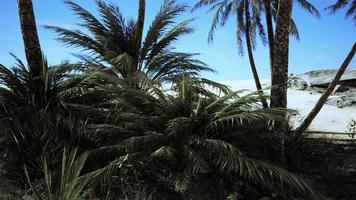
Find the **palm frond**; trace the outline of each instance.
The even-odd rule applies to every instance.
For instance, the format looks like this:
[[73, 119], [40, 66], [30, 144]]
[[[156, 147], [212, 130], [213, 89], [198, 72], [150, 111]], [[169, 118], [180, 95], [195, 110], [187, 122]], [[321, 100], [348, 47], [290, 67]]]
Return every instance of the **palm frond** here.
[[220, 170], [224, 173], [235, 173], [244, 178], [250, 181], [265, 185], [271, 184], [279, 187], [280, 188], [286, 188], [291, 189], [295, 191], [301, 191], [310, 198], [318, 200], [323, 199], [322, 195], [312, 189], [312, 187], [299, 177], [288, 172], [283, 169], [267, 163], [262, 161], [253, 160], [244, 156], [244, 154], [237, 149], [232, 145], [223, 141], [218, 140], [214, 139], [207, 139], [202, 141], [202, 145], [209, 149], [213, 154], [220, 155], [216, 161], [216, 164]]
[[356, 1], [354, 0], [352, 2], [349, 0], [337, 0], [335, 4], [331, 5], [324, 9], [331, 11], [329, 12], [333, 13], [337, 12], [336, 11], [341, 9], [347, 6], [348, 6], [349, 3], [350, 5], [346, 12], [346, 17], [350, 17], [351, 16], [356, 23]]
[[305, 0], [297, 0], [297, 1], [301, 7], [314, 16], [318, 18], [320, 18], [320, 14], [317, 8], [312, 4], [309, 1]]

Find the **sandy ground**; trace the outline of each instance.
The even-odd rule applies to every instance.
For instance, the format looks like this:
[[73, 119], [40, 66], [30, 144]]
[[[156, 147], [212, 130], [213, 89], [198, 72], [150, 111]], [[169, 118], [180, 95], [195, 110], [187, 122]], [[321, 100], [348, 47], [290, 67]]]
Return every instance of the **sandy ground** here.
[[[322, 109], [316, 117], [313, 122], [309, 128], [309, 130], [315, 131], [332, 132], [347, 132], [347, 127], [352, 118], [356, 120], [356, 107], [349, 107], [339, 108], [336, 106], [325, 104]], [[288, 94], [288, 107], [296, 110], [300, 113], [299, 120], [296, 120], [296, 124], [304, 117], [309, 113], [316, 103], [321, 95], [320, 93], [315, 94], [311, 94], [308, 92], [289, 89]]]
[[[309, 128], [309, 130], [314, 131], [329, 132], [333, 132], [346, 133], [348, 130], [347, 126], [352, 119], [356, 120], [356, 106], [351, 107], [337, 108], [337, 106], [329, 105], [325, 104]], [[311, 94], [307, 91], [303, 91], [292, 89], [288, 89], [288, 108], [295, 109], [301, 114], [293, 119], [292, 119], [296, 127], [301, 121], [311, 110], [321, 95], [320, 93], [315, 93]], [[228, 85], [234, 90], [238, 90], [247, 89], [252, 91], [255, 90], [254, 84], [253, 80], [241, 80], [237, 81], [227, 81], [221, 82]], [[266, 78], [260, 81], [266, 86], [270, 82]], [[268, 90], [265, 91], [268, 92]]]

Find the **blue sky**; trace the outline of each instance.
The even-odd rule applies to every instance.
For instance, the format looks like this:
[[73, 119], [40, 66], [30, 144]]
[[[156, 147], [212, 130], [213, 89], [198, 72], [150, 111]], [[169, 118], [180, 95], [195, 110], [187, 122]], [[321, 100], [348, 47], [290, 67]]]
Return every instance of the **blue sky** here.
[[[345, 11], [341, 10], [334, 15], [330, 15], [322, 9], [331, 4], [337, 0], [310, 0], [321, 12], [321, 19], [317, 19], [300, 9], [298, 5], [294, 5], [293, 17], [297, 23], [302, 40], [291, 39], [290, 50], [290, 73], [298, 73], [321, 68], [337, 68], [342, 62], [356, 39], [356, 29], [351, 19], [345, 19], [344, 15]], [[177, 20], [196, 18], [191, 26], [196, 29], [194, 34], [184, 36], [176, 43], [177, 51], [194, 52], [202, 54], [197, 57], [219, 72], [217, 74], [202, 74], [206, 77], [216, 80], [252, 79], [248, 58], [239, 56], [236, 46], [234, 21], [232, 20], [224, 27], [218, 30], [212, 43], [207, 43], [207, 38], [213, 13], [207, 13], [207, 9], [202, 9], [194, 13], [186, 12]], [[70, 28], [75, 28], [76, 18], [61, 0], [33, 0], [38, 29], [42, 48], [51, 64], [57, 64], [64, 60], [74, 60], [71, 54], [79, 51], [78, 49], [68, 48], [55, 40], [55, 34], [43, 29], [40, 25], [55, 25]], [[0, 63], [6, 66], [14, 65], [14, 59], [8, 54], [11, 52], [23, 59], [25, 58], [16, 5], [16, 0], [0, 0], [0, 25], [1, 29], [0, 36]], [[259, 43], [255, 52], [255, 59], [261, 78], [270, 78], [269, 68], [268, 48]], [[132, 18], [136, 17], [137, 0], [108, 0], [108, 2], [114, 2], [119, 5], [125, 16]], [[147, 0], [146, 17], [146, 25], [147, 27], [157, 12], [163, 0]], [[76, 0], [80, 5], [95, 13], [95, 5], [94, 0]], [[192, 6], [195, 1], [190, 0], [179, 0]], [[351, 63], [352, 68], [356, 68], [356, 58]]]

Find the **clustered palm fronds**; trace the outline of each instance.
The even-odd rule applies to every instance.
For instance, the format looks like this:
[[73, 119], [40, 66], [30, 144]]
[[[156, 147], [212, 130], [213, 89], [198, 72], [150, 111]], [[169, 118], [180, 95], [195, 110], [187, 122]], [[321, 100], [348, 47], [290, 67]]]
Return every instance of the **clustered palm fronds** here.
[[334, 13], [338, 10], [343, 8], [347, 6], [350, 6], [347, 9], [346, 13], [346, 17], [352, 17], [356, 24], [356, 1], [354, 0], [353, 1], [349, 0], [337, 0], [337, 2], [335, 4], [331, 5], [328, 7], [326, 8], [329, 10], [333, 13]]
[[[263, 97], [258, 92], [245, 96], [240, 96], [224, 85], [199, 77], [200, 71], [213, 71], [202, 62], [194, 58], [195, 54], [174, 51], [173, 44], [180, 36], [193, 32], [188, 26], [190, 19], [176, 25], [173, 19], [188, 8], [172, 0], [166, 0], [148, 30], [145, 39], [139, 38], [138, 23], [133, 20], [126, 21], [117, 6], [97, 0], [100, 19], [72, 1], [65, 2], [83, 22], [79, 25], [86, 30], [70, 30], [53, 26], [46, 27], [59, 34], [60, 41], [85, 51], [87, 55], [77, 55], [83, 60], [75, 64], [65, 62], [56, 66], [49, 66], [43, 58], [41, 81], [34, 81], [26, 66], [17, 58], [17, 66], [9, 69], [0, 64], [0, 155], [2, 159], [0, 165], [0, 175], [38, 199], [60, 200], [97, 199], [253, 199], [276, 196], [287, 198], [322, 199], [321, 195], [316, 191], [300, 176], [294, 174], [281, 167], [271, 154], [279, 153], [274, 143], [281, 139], [269, 131], [269, 120], [283, 120], [284, 113], [289, 110], [262, 108], [260, 102]], [[253, 27], [260, 30], [259, 15], [253, 15]], [[41, 89], [41, 100], [33, 98], [37, 88]]]
[[[89, 53], [90, 56], [78, 55], [84, 62], [89, 63], [95, 68], [100, 69], [120, 78], [124, 78], [129, 84], [139, 88], [146, 88], [152, 84], [160, 84], [168, 82], [173, 78], [183, 73], [195, 76], [202, 71], [213, 71], [202, 62], [193, 57], [197, 54], [179, 52], [175, 51], [172, 45], [179, 37], [194, 32], [188, 25], [193, 20], [189, 19], [177, 24], [174, 23], [174, 18], [186, 10], [186, 6], [178, 4], [173, 0], [164, 1], [163, 5], [150, 26], [144, 39], [135, 36], [136, 30], [139, 28], [134, 20], [126, 20], [117, 6], [106, 3], [100, 0], [96, 1], [100, 15], [100, 20], [77, 4], [71, 1], [66, 1], [66, 3], [83, 22], [79, 25], [91, 34], [87, 34], [79, 30], [70, 30], [53, 26], [45, 26], [49, 29], [54, 31], [60, 35], [58, 39], [68, 45], [77, 47]], [[138, 41], [144, 41], [138, 45]]]
[[37, 176], [39, 172], [38, 169], [40, 163], [41, 157], [49, 153], [53, 153], [57, 152], [66, 145], [73, 145], [68, 141], [75, 141], [78, 136], [76, 131], [81, 127], [85, 120], [73, 116], [80, 113], [73, 113], [63, 104], [69, 99], [75, 100], [82, 95], [78, 93], [71, 95], [61, 95], [68, 92], [76, 85], [67, 85], [67, 80], [76, 75], [76, 71], [81, 70], [81, 65], [71, 64], [66, 62], [56, 66], [48, 67], [46, 60], [43, 60], [44, 65], [43, 75], [41, 81], [41, 89], [42, 99], [35, 101], [34, 95], [35, 85], [31, 75], [25, 66], [17, 57], [17, 66], [10, 69], [0, 65], [0, 82], [2, 86], [0, 89], [0, 105], [1, 137], [5, 139], [1, 141], [1, 152], [2, 160], [5, 163], [2, 168], [6, 175], [14, 179], [25, 180], [22, 171], [23, 165], [27, 165], [30, 176]]
[[[276, 19], [278, 10], [279, 2], [274, 0], [269, 1], [249, 0], [224, 0], [220, 1], [210, 0], [200, 0], [194, 5], [194, 10], [206, 6], [210, 6], [210, 11], [215, 11], [210, 30], [209, 35], [209, 40], [213, 40], [213, 35], [218, 26], [224, 26], [230, 18], [232, 14], [236, 14], [236, 27], [237, 29], [236, 34], [238, 47], [241, 54], [243, 53], [243, 38], [246, 31], [250, 32], [253, 47], [255, 47], [257, 34], [265, 45], [267, 42], [265, 30], [265, 26], [263, 24], [261, 15], [265, 12], [265, 5], [267, 2], [272, 5], [272, 16], [275, 21]], [[312, 4], [305, 0], [297, 0], [296, 2], [304, 9], [311, 14], [317, 17], [321, 17], [318, 11]], [[297, 28], [296, 24], [292, 18], [290, 30], [290, 35], [295, 36], [299, 41], [299, 32]], [[246, 16], [250, 16], [251, 26], [250, 29], [246, 27]], [[247, 15], [244, 13], [248, 13]]]

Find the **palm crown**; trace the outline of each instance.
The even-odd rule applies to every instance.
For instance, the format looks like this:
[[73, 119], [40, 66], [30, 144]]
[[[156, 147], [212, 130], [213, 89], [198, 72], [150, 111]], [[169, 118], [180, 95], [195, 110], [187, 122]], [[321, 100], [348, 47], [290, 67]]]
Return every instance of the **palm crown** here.
[[84, 61], [88, 62], [93, 66], [124, 79], [133, 86], [137, 88], [142, 88], [146, 86], [147, 80], [157, 84], [168, 81], [172, 78], [183, 73], [189, 74], [193, 76], [204, 70], [213, 71], [203, 63], [193, 57], [197, 54], [178, 52], [174, 51], [173, 43], [180, 37], [194, 31], [188, 25], [193, 20], [189, 19], [177, 24], [173, 22], [175, 17], [185, 11], [187, 7], [183, 5], [177, 4], [175, 0], [166, 0], [150, 26], [142, 43], [140, 44], [142, 37], [138, 36], [136, 29], [140, 28], [134, 20], [126, 20], [117, 6], [107, 4], [100, 0], [96, 0], [101, 19], [99, 19], [77, 4], [71, 1], [66, 1], [66, 3], [83, 22], [79, 25], [91, 33], [87, 34], [79, 30], [70, 30], [53, 26], [45, 26], [59, 34], [59, 40], [69, 45], [77, 47], [89, 52], [91, 56], [80, 56]]
[[[262, 22], [261, 14], [265, 11], [264, 8], [265, 1], [255, 0], [223, 0], [219, 1], [211, 0], [200, 0], [195, 4], [194, 9], [210, 5], [210, 10], [215, 10], [215, 12], [209, 34], [209, 40], [213, 39], [213, 35], [218, 25], [224, 26], [229, 18], [231, 14], [236, 13], [236, 24], [237, 28], [236, 35], [240, 53], [244, 52], [242, 46], [243, 45], [242, 38], [244, 32], [248, 31], [250, 32], [252, 44], [256, 44], [256, 31], [258, 31], [263, 43], [266, 43], [266, 39], [265, 28]], [[313, 15], [319, 17], [320, 15], [317, 9], [310, 3], [306, 0], [297, 0], [296, 2], [303, 8]], [[299, 39], [299, 33], [296, 24], [292, 18], [290, 29], [290, 33], [298, 39]], [[272, 15], [275, 20], [277, 15], [279, 1], [271, 0], [272, 6]], [[246, 26], [245, 12], [249, 13], [250, 17], [251, 25], [247, 31]]]
[[[204, 195], [199, 196], [204, 189], [204, 182], [210, 180], [209, 175], [217, 173], [221, 175], [218, 181], [209, 182], [217, 187], [226, 181], [223, 177], [231, 176], [249, 183], [266, 186], [274, 188], [298, 190], [314, 199], [319, 199], [319, 194], [311, 189], [302, 179], [274, 165], [248, 157], [241, 151], [237, 145], [228, 142], [227, 137], [231, 141], [244, 140], [239, 134], [264, 122], [286, 111], [275, 109], [260, 109], [259, 102], [261, 97], [256, 93], [241, 98], [233, 92], [222, 97], [218, 97], [205, 88], [198, 80], [183, 76], [180, 81], [174, 83], [171, 92], [158, 94], [153, 98], [143, 92], [135, 97], [142, 96], [133, 105], [124, 107], [135, 107], [130, 114], [110, 111], [110, 118], [119, 120], [115, 123], [98, 124], [91, 127], [93, 135], [110, 137], [111, 145], [105, 146], [105, 152], [115, 149], [123, 155], [128, 153], [130, 162], [136, 165], [145, 165], [147, 176], [154, 176], [161, 182], [165, 182], [169, 185], [155, 187], [174, 188], [176, 193], [191, 199], [204, 199]], [[168, 173], [172, 174], [171, 180], [159, 180], [167, 175], [161, 173]], [[141, 109], [141, 105], [148, 105], [152, 110], [148, 112]], [[111, 170], [117, 161], [113, 161], [107, 168]], [[130, 116], [139, 120], [139, 127], [135, 121], [130, 120]], [[131, 103], [126, 101], [120, 101], [121, 97], [117, 97], [116, 102]], [[214, 191], [223, 194], [224, 190]], [[101, 156], [104, 148], [100, 148]], [[280, 186], [285, 184], [286, 188]]]

